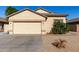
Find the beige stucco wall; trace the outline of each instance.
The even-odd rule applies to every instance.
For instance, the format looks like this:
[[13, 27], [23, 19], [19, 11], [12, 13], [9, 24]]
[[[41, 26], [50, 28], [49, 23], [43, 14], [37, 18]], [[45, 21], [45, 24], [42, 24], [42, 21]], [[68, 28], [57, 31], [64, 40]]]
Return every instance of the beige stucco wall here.
[[30, 11], [26, 10], [27, 11], [24, 11], [15, 15], [10, 17], [9, 20], [10, 21], [40, 21], [45, 20], [45, 17], [43, 17]]
[[4, 32], [7, 33], [8, 33], [9, 29], [9, 26], [8, 28], [9, 24], [4, 24]]
[[8, 29], [9, 33], [9, 34], [13, 34], [13, 22], [11, 21], [10, 20], [8, 28], [9, 27]]
[[7, 33], [12, 33], [12, 28], [13, 22], [9, 22], [9, 24], [4, 24], [4, 32]]
[[[31, 21], [45, 21], [45, 17], [43, 17], [30, 11], [26, 10], [26, 11], [20, 13], [13, 16], [9, 17], [9, 27], [8, 31], [9, 29], [9, 34], [13, 34], [13, 29], [14, 21], [26, 21], [24, 22]], [[20, 25], [19, 25], [19, 26], [23, 27]], [[28, 26], [30, 26], [29, 24]], [[31, 26], [33, 26], [32, 24]], [[36, 28], [38, 28], [37, 26]], [[26, 26], [26, 25], [25, 24], [25, 26]], [[31, 30], [32, 30], [32, 29], [31, 28]]]
[[44, 22], [42, 26], [44, 27], [42, 29], [45, 31], [43, 33], [45, 34], [50, 32], [52, 27], [53, 27], [54, 20], [57, 19], [63, 19], [63, 22], [66, 23], [66, 18], [64, 17], [49, 17], [48, 16], [47, 21]]
[[[42, 21], [42, 25], [41, 23], [42, 27], [42, 34], [45, 34], [50, 32], [52, 27], [53, 27], [54, 20], [57, 19], [63, 19], [63, 22], [66, 23], [66, 18], [64, 17], [48, 17], [46, 21]], [[14, 33], [12, 31], [14, 30], [12, 28], [13, 22], [9, 22], [9, 33], [12, 34]]]
[[[13, 25], [14, 25], [13, 21], [42, 21], [42, 25], [41, 23], [42, 27], [42, 34], [45, 34], [50, 32], [52, 27], [53, 27], [54, 19], [63, 19], [63, 22], [66, 23], [66, 18], [64, 17], [48, 17], [46, 22], [45, 19], [45, 18], [41, 16], [27, 10], [25, 11], [20, 13], [13, 16], [9, 18], [9, 27], [8, 31], [9, 29], [9, 34], [13, 34]], [[44, 11], [39, 10], [39, 12], [43, 12], [44, 14]], [[19, 26], [23, 27], [20, 25], [19, 25]], [[29, 26], [30, 26], [30, 25], [29, 24]], [[31, 26], [32, 26], [32, 25], [31, 24]]]
[[79, 24], [77, 24], [77, 32], [79, 32]]

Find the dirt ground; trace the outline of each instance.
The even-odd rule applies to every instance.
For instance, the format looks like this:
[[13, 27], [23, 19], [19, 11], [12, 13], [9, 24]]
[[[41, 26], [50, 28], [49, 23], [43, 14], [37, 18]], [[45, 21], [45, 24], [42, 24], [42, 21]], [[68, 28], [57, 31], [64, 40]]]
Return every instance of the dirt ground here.
[[[70, 32], [70, 33], [58, 35], [57, 34], [53, 34], [43, 35], [42, 39], [43, 41], [43, 43], [44, 51], [49, 52], [77, 52], [78, 51], [79, 53], [79, 33], [77, 32]], [[65, 40], [66, 40], [65, 44], [65, 48], [58, 48], [50, 43], [56, 42], [54, 41], [56, 40], [60, 40], [58, 39]]]

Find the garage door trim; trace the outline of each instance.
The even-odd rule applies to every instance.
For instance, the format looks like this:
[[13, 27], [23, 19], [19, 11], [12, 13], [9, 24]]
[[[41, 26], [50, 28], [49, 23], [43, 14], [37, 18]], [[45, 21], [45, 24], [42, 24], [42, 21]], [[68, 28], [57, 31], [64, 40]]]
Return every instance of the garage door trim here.
[[14, 21], [12, 26], [13, 28], [13, 34], [15, 34], [14, 31], [14, 23], [40, 23], [41, 25], [40, 24], [41, 30], [40, 31], [41, 33], [39, 34], [42, 34], [42, 21], [24, 21], [26, 22], [22, 21]]

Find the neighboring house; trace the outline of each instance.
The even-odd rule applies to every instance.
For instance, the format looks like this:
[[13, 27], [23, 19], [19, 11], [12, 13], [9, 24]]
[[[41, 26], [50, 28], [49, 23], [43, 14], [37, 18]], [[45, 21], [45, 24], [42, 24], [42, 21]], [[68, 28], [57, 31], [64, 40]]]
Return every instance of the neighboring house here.
[[4, 24], [7, 24], [8, 23], [5, 18], [0, 18], [0, 32], [3, 32], [4, 30]]
[[29, 9], [24, 9], [20, 11], [16, 12], [12, 14], [7, 17], [9, 22], [8, 30], [9, 34], [46, 34], [50, 32], [52, 27], [53, 27], [54, 20], [55, 21], [61, 21], [65, 23], [66, 23], [66, 16], [69, 16], [66, 14], [59, 14], [52, 12], [50, 12], [41, 8], [36, 9], [38, 10], [33, 11]]
[[75, 18], [70, 20], [66, 23], [68, 23], [70, 27], [70, 31], [79, 32], [79, 18]]

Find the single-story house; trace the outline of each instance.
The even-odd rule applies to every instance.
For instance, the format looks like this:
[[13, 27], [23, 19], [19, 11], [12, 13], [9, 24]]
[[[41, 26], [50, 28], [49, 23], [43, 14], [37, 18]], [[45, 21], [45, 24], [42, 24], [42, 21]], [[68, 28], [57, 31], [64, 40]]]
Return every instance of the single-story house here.
[[5, 29], [8, 33], [9, 31], [9, 34], [46, 34], [50, 32], [52, 27], [53, 27], [54, 20], [55, 21], [61, 21], [65, 23], [66, 23], [66, 19], [67, 21], [66, 16], [69, 16], [66, 14], [59, 14], [54, 12], [50, 12], [44, 9], [40, 8], [39, 8], [35, 10], [34, 11], [29, 9], [24, 9], [14, 13], [8, 16], [7, 16], [9, 23], [8, 28], [7, 26], [8, 29], [7, 30]]
[[70, 20], [66, 23], [68, 23], [70, 27], [70, 31], [79, 32], [79, 18], [75, 18]]
[[4, 30], [4, 24], [8, 24], [8, 20], [7, 22], [6, 18], [4, 18], [0, 17], [0, 32], [3, 32]]

